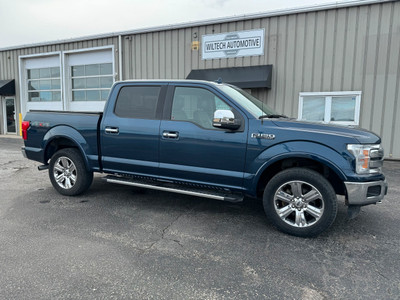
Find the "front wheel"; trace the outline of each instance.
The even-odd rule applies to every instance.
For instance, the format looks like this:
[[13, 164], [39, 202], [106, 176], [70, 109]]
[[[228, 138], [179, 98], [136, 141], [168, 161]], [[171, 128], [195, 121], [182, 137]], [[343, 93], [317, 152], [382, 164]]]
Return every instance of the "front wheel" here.
[[49, 168], [49, 176], [53, 186], [60, 194], [70, 196], [78, 195], [86, 191], [90, 186], [93, 180], [93, 172], [87, 171], [82, 157], [79, 151], [73, 148], [68, 148], [57, 151], [51, 158]]
[[286, 233], [297, 236], [304, 237], [312, 237], [317, 235], [329, 228], [336, 218], [337, 210], [337, 201], [336, 194], [330, 183], [320, 174], [312, 170], [301, 168], [290, 168], [279, 173], [271, 179], [264, 190], [263, 199], [263, 204], [265, 212], [268, 218], [277, 228]]

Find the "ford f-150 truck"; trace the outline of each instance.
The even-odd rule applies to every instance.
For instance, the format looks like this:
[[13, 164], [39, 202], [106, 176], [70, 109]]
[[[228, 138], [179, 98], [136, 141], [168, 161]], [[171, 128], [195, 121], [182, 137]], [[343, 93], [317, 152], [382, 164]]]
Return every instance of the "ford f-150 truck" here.
[[380, 138], [371, 132], [355, 128], [297, 121], [277, 113], [246, 92], [234, 86], [217, 82], [178, 80], [171, 81], [156, 80], [152, 81], [130, 81], [118, 82], [113, 85], [103, 113], [32, 111], [27, 113], [22, 124], [24, 144], [23, 154], [28, 158], [42, 163], [39, 170], [48, 169], [52, 185], [60, 194], [73, 196], [85, 192], [93, 181], [93, 172], [106, 173], [104, 179], [108, 182], [236, 202], [241, 201], [246, 196], [261, 199], [268, 219], [280, 230], [293, 235], [305, 237], [316, 236], [332, 224], [337, 214], [337, 195], [344, 195], [350, 215], [357, 215], [361, 206], [380, 202], [387, 192], [387, 184], [381, 170], [384, 156]]

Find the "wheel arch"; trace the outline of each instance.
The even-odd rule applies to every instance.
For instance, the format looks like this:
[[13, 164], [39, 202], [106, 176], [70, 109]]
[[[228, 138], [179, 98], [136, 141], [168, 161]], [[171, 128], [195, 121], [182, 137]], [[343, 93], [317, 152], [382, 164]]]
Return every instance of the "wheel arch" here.
[[88, 143], [80, 133], [76, 130], [68, 126], [58, 126], [47, 132], [43, 139], [43, 153], [44, 157], [43, 161], [47, 164], [53, 155], [58, 151], [62, 149], [69, 148], [76, 148], [80, 153], [83, 159], [85, 166], [88, 171], [90, 170], [89, 162], [86, 154], [89, 147]]
[[[351, 167], [346, 159], [337, 152], [332, 149], [320, 144], [314, 143], [291, 143], [290, 147], [281, 145], [275, 149], [269, 149], [265, 151], [258, 157], [266, 162], [257, 170], [254, 180], [253, 186], [257, 187], [255, 192], [257, 196], [260, 196], [269, 180], [279, 172], [289, 168], [300, 167], [311, 169], [319, 173], [329, 181], [337, 194], [344, 195], [345, 191], [344, 180], [345, 182], [347, 177], [345, 171]], [[288, 151], [288, 149], [297, 149], [294, 151]], [[312, 153], [309, 149], [313, 149]]]

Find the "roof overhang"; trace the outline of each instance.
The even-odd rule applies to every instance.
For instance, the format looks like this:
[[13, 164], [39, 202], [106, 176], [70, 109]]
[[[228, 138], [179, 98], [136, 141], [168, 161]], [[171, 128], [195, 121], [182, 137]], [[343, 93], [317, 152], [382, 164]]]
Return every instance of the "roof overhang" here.
[[271, 88], [272, 65], [263, 65], [261, 66], [237, 67], [210, 69], [192, 70], [187, 77], [187, 79], [195, 79], [202, 80], [215, 81], [220, 78], [224, 83], [228, 83], [232, 84], [241, 88]]
[[13, 79], [11, 80], [0, 80], [0, 96], [11, 96], [15, 95], [15, 80]]

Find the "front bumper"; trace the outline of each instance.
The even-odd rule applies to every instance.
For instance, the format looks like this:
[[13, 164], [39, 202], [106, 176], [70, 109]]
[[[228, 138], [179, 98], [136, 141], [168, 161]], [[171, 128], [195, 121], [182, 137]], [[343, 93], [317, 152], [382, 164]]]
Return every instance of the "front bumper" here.
[[347, 193], [347, 199], [348, 205], [353, 205], [362, 206], [370, 204], [374, 204], [381, 201], [387, 193], [388, 186], [386, 180], [380, 180], [382, 181], [366, 182], [344, 182], [346, 187]]

